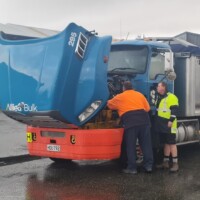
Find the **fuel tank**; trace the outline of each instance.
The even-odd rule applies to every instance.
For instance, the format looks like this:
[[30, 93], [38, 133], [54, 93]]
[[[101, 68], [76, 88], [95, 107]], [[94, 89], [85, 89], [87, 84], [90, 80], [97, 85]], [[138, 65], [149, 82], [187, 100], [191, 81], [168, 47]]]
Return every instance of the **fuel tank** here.
[[1, 109], [6, 115], [27, 125], [49, 127], [66, 127], [68, 123], [80, 126], [88, 121], [104, 107], [109, 96], [109, 92], [107, 86], [107, 63], [110, 50], [111, 40], [111, 36], [97, 37], [95, 33], [89, 31], [84, 28], [73, 23], [70, 23], [65, 30], [56, 35], [47, 38], [39, 39], [11, 40], [2, 34], [0, 36], [0, 103]]

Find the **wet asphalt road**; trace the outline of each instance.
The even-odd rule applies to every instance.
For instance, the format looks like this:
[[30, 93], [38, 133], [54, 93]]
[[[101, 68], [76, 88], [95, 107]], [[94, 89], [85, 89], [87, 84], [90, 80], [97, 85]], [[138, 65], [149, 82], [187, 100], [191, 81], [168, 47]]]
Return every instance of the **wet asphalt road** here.
[[15, 160], [6, 160], [0, 163], [0, 200], [19, 200], [23, 199], [30, 200], [38, 200], [42, 199], [47, 200], [66, 200], [76, 200], [89, 199], [105, 200], [103, 199], [114, 200], [123, 199], [166, 200], [170, 199], [175, 200], [196, 200], [200, 199], [200, 144], [196, 145], [192, 145], [179, 148], [180, 156], [180, 169], [179, 173], [171, 174], [167, 171], [156, 171], [152, 174], [146, 174], [142, 172], [137, 175], [127, 175], [119, 173], [118, 163], [115, 161], [74, 161], [70, 163], [60, 164], [59, 165], [54, 163], [48, 159], [42, 159], [32, 160], [27, 157], [21, 158], [20, 157]]
[[27, 149], [26, 140], [26, 125], [23, 124], [11, 119], [6, 116], [0, 111], [0, 158], [15, 156], [24, 155], [28, 153]]

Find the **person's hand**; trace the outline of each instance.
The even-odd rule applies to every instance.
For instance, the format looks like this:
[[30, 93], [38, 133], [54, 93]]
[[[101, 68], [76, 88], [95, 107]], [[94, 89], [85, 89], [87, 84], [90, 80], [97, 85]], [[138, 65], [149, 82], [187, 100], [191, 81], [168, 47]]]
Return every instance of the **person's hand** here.
[[170, 120], [168, 123], [168, 127], [171, 128], [172, 126], [172, 122]]

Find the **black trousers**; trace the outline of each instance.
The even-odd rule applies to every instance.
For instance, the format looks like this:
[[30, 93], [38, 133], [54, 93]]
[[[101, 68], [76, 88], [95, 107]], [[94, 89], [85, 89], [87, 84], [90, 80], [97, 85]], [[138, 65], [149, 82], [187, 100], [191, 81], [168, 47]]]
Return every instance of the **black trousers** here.
[[126, 151], [128, 160], [127, 164], [128, 164], [127, 168], [131, 170], [136, 170], [137, 166], [136, 165], [136, 147], [137, 139], [138, 139], [140, 147], [141, 147], [143, 153], [144, 159], [144, 165], [143, 165], [145, 169], [152, 169], [153, 161], [153, 156], [151, 140], [150, 128], [149, 125], [142, 125], [140, 126], [135, 126], [125, 130], [124, 135], [124, 140], [126, 147]]

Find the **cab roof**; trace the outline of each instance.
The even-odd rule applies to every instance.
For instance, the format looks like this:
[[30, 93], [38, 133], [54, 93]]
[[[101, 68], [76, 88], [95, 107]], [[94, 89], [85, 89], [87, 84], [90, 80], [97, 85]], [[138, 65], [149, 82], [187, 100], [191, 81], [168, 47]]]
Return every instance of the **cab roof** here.
[[162, 48], [168, 48], [168, 49], [171, 47], [167, 44], [162, 42], [151, 41], [139, 40], [124, 40], [126, 41], [115, 42], [111, 44], [114, 45], [130, 45], [145, 46], [153, 47]]

